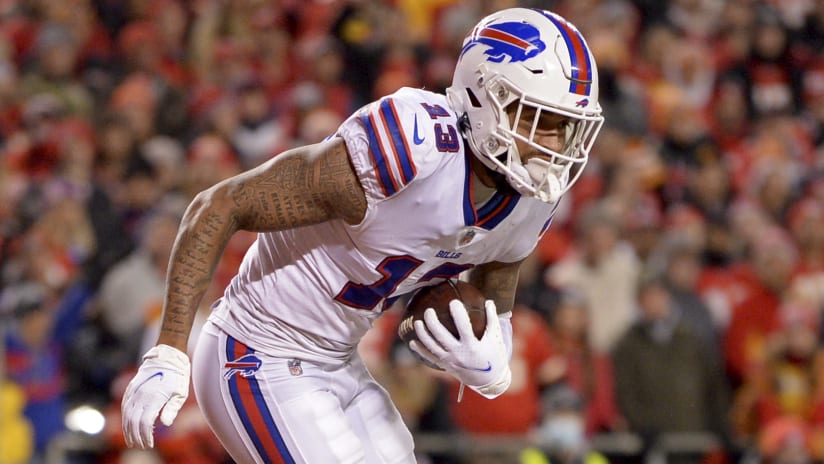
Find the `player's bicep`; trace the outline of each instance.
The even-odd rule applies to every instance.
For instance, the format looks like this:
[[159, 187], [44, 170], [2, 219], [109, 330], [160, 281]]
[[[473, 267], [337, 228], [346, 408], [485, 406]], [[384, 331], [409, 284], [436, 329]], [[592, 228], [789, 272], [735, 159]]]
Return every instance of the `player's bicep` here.
[[495, 302], [498, 313], [503, 313], [513, 309], [518, 280], [519, 272], [522, 261], [512, 263], [492, 262], [483, 264], [476, 267], [470, 275], [470, 282], [482, 291], [485, 296]]
[[366, 198], [358, 179], [350, 163], [345, 144], [337, 137], [328, 141], [289, 150], [259, 166], [226, 181], [222, 188], [231, 204], [233, 215], [240, 229], [254, 231], [264, 231], [281, 230], [315, 224], [333, 219], [342, 219], [350, 223], [358, 223], [366, 212]]

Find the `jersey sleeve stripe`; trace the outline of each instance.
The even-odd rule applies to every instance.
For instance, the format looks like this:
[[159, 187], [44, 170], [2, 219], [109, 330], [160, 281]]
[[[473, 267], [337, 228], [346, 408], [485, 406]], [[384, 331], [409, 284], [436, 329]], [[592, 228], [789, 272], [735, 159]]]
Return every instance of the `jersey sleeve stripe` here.
[[411, 153], [409, 149], [407, 140], [402, 130], [394, 103], [391, 99], [387, 99], [380, 103], [380, 116], [389, 139], [390, 145], [392, 149], [394, 157], [389, 159], [395, 161], [397, 170], [400, 174], [401, 178], [401, 185], [406, 185], [413, 179], [416, 173], [415, 167], [411, 157]]
[[384, 195], [388, 197], [397, 192], [399, 188], [392, 173], [389, 168], [382, 143], [376, 130], [377, 126], [372, 114], [363, 114], [360, 118], [369, 138], [369, 152], [372, 158], [375, 168], [376, 177], [379, 185]]
[[[403, 143], [403, 152], [406, 156], [401, 157], [402, 165], [405, 173], [409, 172], [409, 181], [411, 181], [417, 173], [417, 171], [408, 142], [409, 138], [405, 134], [401, 125], [399, 123], [398, 125], [401, 140]], [[390, 104], [395, 121], [400, 121], [397, 110], [394, 104], [394, 100]]]

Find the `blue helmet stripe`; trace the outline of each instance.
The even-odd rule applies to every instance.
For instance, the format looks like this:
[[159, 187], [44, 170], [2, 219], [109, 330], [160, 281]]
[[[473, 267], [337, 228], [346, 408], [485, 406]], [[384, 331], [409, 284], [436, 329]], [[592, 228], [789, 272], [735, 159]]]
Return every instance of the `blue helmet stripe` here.
[[[569, 91], [577, 94], [589, 96], [591, 92], [592, 70], [592, 65], [590, 57], [590, 53], [582, 37], [578, 31], [572, 28], [569, 24], [555, 16], [545, 11], [539, 10], [545, 16], [558, 28], [567, 47], [570, 59], [571, 67], [571, 79]], [[581, 77], [581, 71], [584, 71], [585, 77]]]

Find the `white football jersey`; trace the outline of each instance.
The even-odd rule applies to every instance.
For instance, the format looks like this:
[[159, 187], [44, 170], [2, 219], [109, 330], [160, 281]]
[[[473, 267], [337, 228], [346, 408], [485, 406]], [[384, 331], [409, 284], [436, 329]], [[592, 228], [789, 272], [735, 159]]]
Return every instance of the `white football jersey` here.
[[451, 110], [444, 95], [407, 87], [361, 109], [343, 123], [335, 135], [343, 138], [367, 198], [367, 213], [360, 224], [350, 225], [340, 219], [285, 231], [260, 233], [211, 317], [218, 326], [256, 349], [279, 355], [323, 362], [347, 359], [372, 323], [397, 297], [455, 276], [485, 262], [514, 262], [527, 257], [549, 225], [554, 207], [533, 198], [497, 193], [479, 207], [474, 204], [469, 153], [459, 132], [457, 115]]

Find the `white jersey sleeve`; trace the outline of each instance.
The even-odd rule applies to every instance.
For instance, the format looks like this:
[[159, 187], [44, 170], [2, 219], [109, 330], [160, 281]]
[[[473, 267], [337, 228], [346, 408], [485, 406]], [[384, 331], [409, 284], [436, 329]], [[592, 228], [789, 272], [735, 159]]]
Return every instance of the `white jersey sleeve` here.
[[438, 158], [444, 147], [451, 143], [454, 153], [460, 149], [457, 131], [451, 126], [442, 126], [435, 121], [439, 118], [451, 117], [440, 101], [443, 97], [425, 91], [408, 88], [403, 89], [363, 107], [342, 124], [337, 133], [345, 141], [355, 170], [369, 199], [378, 201], [390, 198], [405, 189], [414, 179], [426, 177], [440, 164]]

